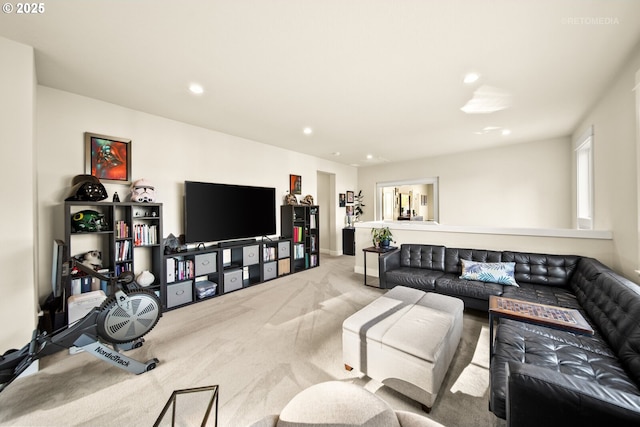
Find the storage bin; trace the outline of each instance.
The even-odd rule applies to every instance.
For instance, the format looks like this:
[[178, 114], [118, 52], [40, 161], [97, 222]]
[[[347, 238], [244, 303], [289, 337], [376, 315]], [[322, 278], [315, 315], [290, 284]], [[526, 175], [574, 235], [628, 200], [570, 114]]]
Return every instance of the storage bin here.
[[176, 283], [167, 285], [167, 307], [170, 308], [187, 303], [192, 302], [193, 300], [193, 281], [184, 281]]
[[209, 274], [217, 272], [217, 252], [210, 252], [212, 253], [199, 254], [195, 256], [195, 276], [200, 276]]
[[277, 277], [277, 262], [273, 261], [275, 262], [269, 262], [264, 264], [263, 267], [263, 279], [264, 281], [272, 279]]
[[224, 272], [223, 277], [224, 278], [223, 287], [224, 293], [226, 293], [243, 288], [243, 269], [235, 269], [233, 270], [229, 270]]
[[217, 283], [207, 280], [202, 280], [195, 283], [196, 293], [196, 298], [201, 299], [206, 298], [215, 295], [217, 290]]
[[259, 245], [252, 245], [243, 247], [243, 266], [258, 264], [260, 262], [259, 255]]
[[284, 259], [280, 259], [278, 262], [278, 275], [282, 275], [289, 274], [290, 272], [290, 258], [286, 258]]
[[290, 257], [290, 242], [288, 241], [281, 241], [279, 242], [278, 243], [278, 258], [286, 258]]

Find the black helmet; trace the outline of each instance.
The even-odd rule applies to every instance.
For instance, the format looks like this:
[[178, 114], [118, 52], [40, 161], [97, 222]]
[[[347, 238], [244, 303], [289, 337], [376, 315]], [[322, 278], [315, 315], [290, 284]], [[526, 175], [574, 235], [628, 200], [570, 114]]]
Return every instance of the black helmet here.
[[108, 196], [105, 188], [98, 178], [92, 175], [76, 175], [72, 181], [72, 186], [70, 194], [65, 200], [68, 201], [100, 201], [106, 199]]

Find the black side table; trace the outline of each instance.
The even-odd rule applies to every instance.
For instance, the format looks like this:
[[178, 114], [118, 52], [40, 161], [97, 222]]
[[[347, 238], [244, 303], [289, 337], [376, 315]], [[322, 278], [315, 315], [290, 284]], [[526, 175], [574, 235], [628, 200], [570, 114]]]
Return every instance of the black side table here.
[[378, 254], [378, 258], [383, 255], [398, 249], [397, 247], [390, 246], [386, 248], [382, 248], [371, 246], [372, 247], [363, 248], [364, 258], [364, 285], [369, 286], [371, 285], [367, 285], [367, 269], [366, 265], [367, 259], [367, 253], [374, 253]]

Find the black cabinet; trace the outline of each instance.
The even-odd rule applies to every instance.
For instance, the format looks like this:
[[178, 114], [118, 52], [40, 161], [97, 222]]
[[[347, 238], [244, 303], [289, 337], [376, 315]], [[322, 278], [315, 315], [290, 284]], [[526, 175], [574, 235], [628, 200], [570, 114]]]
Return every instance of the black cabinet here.
[[220, 247], [216, 245], [203, 249], [163, 255], [163, 286], [166, 298], [163, 302], [165, 309], [172, 309], [259, 284], [290, 273], [291, 239], [280, 239], [276, 240], [251, 241]]
[[[127, 270], [137, 275], [144, 271], [152, 272], [155, 280], [148, 286], [162, 299], [161, 291], [162, 273], [162, 204], [158, 203], [66, 201], [64, 205], [66, 257], [80, 257], [88, 252], [98, 251], [102, 255], [100, 273], [107, 276], [118, 276]], [[65, 286], [65, 297], [84, 292], [102, 289], [107, 295], [114, 290], [107, 288], [105, 283], [86, 277], [82, 278], [78, 275], [69, 277]]]
[[319, 207], [314, 205], [285, 205], [281, 207], [281, 232], [283, 237], [292, 239], [292, 256], [293, 258], [291, 268], [292, 272], [296, 272], [316, 267], [320, 264], [319, 215]]
[[355, 256], [355, 227], [347, 227], [343, 228], [342, 232], [343, 254], [348, 255]]

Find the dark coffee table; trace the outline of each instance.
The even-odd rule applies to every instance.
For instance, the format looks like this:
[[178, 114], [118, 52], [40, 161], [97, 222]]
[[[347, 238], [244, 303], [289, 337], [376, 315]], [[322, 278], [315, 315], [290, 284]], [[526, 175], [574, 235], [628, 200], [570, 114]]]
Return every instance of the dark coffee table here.
[[493, 328], [494, 318], [505, 318], [572, 332], [585, 335], [593, 335], [594, 331], [578, 310], [536, 303], [503, 297], [491, 296], [489, 302], [490, 344], [490, 356], [493, 356]]

